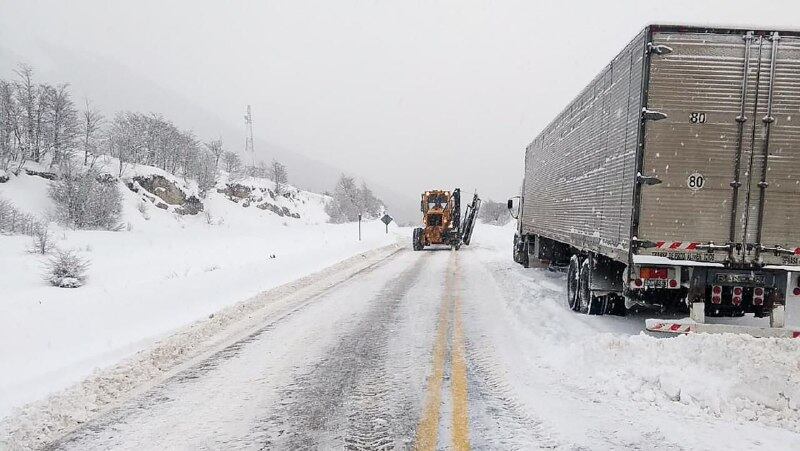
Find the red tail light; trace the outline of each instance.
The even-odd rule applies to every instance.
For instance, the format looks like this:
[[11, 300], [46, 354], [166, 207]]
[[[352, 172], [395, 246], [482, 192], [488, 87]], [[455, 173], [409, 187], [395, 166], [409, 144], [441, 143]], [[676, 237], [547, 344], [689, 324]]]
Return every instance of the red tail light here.
[[763, 297], [764, 295], [764, 289], [761, 287], [756, 287], [754, 290], [754, 296], [759, 297]]
[[712, 289], [713, 294], [717, 295], [721, 295], [722, 291], [722, 287], [717, 285], [714, 285]]
[[793, 294], [796, 296], [800, 296], [800, 287], [796, 287], [795, 289], [794, 287]]
[[646, 267], [642, 267], [640, 270], [640, 277], [644, 279], [668, 279], [668, 268]]
[[669, 286], [672, 288], [676, 288], [678, 285], [678, 281], [675, 279], [670, 279], [669, 282]]
[[741, 296], [743, 291], [741, 287], [734, 287], [733, 292], [734, 296]]

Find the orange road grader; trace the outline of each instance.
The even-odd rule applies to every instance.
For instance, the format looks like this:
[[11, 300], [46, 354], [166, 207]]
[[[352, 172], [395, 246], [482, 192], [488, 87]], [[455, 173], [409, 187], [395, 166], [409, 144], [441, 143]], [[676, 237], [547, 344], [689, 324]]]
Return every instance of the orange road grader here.
[[471, 203], [467, 205], [462, 222], [461, 213], [461, 204], [460, 189], [456, 187], [454, 191], [434, 190], [423, 192], [421, 200], [421, 210], [423, 214], [423, 221], [424, 227], [413, 229], [413, 249], [418, 252], [427, 246], [439, 244], [448, 245], [453, 249], [458, 250], [462, 244], [469, 246], [481, 201], [477, 194], [474, 195]]

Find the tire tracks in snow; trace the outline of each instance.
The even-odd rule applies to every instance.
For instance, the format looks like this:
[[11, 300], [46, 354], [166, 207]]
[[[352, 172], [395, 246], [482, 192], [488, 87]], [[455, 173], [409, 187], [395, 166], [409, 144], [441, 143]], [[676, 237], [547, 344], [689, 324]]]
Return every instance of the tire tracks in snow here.
[[[511, 449], [547, 448], [566, 449], [582, 449], [583, 445], [559, 434], [550, 424], [547, 402], [557, 401], [573, 407], [575, 425], [587, 419], [604, 421], [592, 421], [582, 428], [592, 448], [627, 449], [680, 450], [682, 446], [666, 437], [657, 424], [641, 423], [630, 409], [638, 410], [638, 406], [598, 397], [597, 392], [571, 381], [566, 368], [552, 368], [543, 360], [529, 371], [523, 386], [515, 385], [506, 375], [512, 368], [505, 368], [511, 363], [501, 359], [481, 325], [477, 330], [473, 330], [473, 338], [480, 337], [480, 346], [469, 340], [467, 346], [470, 357], [470, 372], [475, 376], [471, 384], [477, 394], [476, 409], [484, 411], [484, 425], [480, 418], [475, 418], [476, 428], [481, 429], [484, 442], [481, 447]], [[523, 296], [519, 289], [503, 290], [499, 287], [515, 287], [519, 283], [506, 268], [489, 262], [480, 262], [476, 272], [483, 273], [479, 279], [485, 281], [487, 272], [495, 289], [492, 298], [510, 305], [509, 296]], [[557, 342], [552, 335], [531, 343], [533, 355], [537, 346], [557, 346], [558, 340], [569, 339], [570, 323], [554, 325]], [[526, 392], [542, 393], [537, 397], [546, 403], [542, 406], [531, 400], [531, 393], [525, 393], [527, 401], [523, 400], [522, 386]], [[481, 316], [474, 304], [472, 314]], [[514, 304], [525, 303], [523, 299], [514, 299]], [[517, 314], [519, 310], [511, 308], [509, 312]], [[532, 331], [540, 325], [531, 323]], [[554, 330], [547, 330], [546, 334], [553, 334]], [[543, 306], [550, 309], [556, 305]], [[505, 339], [514, 339], [512, 334]], [[551, 300], [541, 299], [546, 303]]]
[[407, 448], [413, 437], [416, 416], [408, 396], [398, 392], [403, 375], [389, 370], [388, 359], [398, 357], [388, 355], [391, 326], [399, 320], [400, 305], [409, 289], [413, 287], [428, 258], [423, 253], [413, 265], [388, 282], [372, 300], [370, 310], [326, 353], [326, 357], [305, 373], [295, 376], [293, 384], [283, 389], [280, 397], [285, 401], [267, 417], [256, 423], [252, 434], [264, 443], [262, 449], [339, 448], [354, 450]]

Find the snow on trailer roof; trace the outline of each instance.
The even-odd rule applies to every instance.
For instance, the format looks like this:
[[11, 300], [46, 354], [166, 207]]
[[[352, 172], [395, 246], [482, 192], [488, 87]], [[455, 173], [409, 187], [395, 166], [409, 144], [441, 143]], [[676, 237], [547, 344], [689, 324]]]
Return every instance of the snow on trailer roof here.
[[725, 33], [725, 34], [746, 32], [751, 31], [757, 34], [769, 34], [776, 31], [782, 34], [796, 36], [800, 36], [800, 29], [779, 29], [767, 27], [760, 25], [732, 25], [718, 24], [714, 25], [692, 24], [649, 24], [644, 28], [653, 31], [666, 31], [710, 33]]

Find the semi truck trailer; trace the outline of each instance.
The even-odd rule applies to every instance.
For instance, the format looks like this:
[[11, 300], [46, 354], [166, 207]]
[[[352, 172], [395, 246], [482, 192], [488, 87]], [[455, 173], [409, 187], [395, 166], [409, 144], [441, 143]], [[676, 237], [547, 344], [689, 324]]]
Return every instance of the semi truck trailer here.
[[786, 302], [800, 302], [800, 82], [800, 33], [792, 31], [653, 25], [644, 28], [525, 149], [523, 192], [508, 205], [518, 222], [513, 245], [513, 260], [526, 266], [539, 262], [566, 269], [567, 304], [573, 310], [590, 314], [620, 313], [638, 305], [690, 312], [690, 317], [701, 324], [706, 316], [770, 316], [772, 327], [782, 327]]

